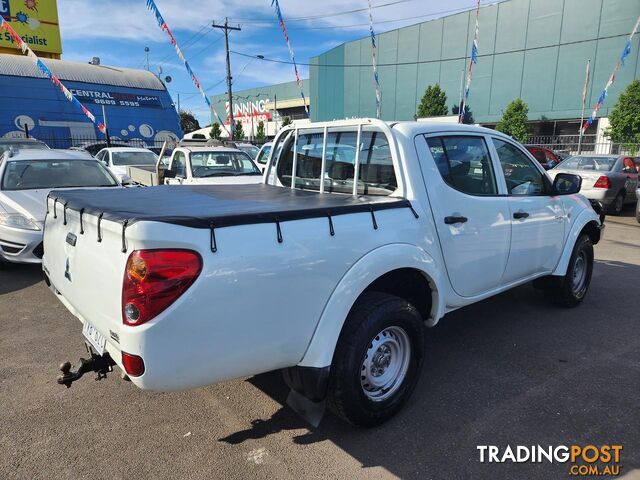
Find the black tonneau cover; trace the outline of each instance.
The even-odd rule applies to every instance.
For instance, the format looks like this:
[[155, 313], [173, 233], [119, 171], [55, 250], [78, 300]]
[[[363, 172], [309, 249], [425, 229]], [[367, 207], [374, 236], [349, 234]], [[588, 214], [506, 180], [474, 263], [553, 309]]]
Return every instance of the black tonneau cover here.
[[354, 196], [341, 194], [321, 194], [317, 192], [292, 189], [261, 184], [243, 185], [196, 185], [184, 186], [172, 185], [140, 188], [86, 189], [52, 191], [49, 196], [54, 199], [58, 213], [63, 208], [70, 209], [128, 225], [138, 221], [155, 221], [197, 228], [215, 228], [258, 223], [278, 223], [284, 221], [324, 217], [351, 213], [375, 211], [398, 208], [409, 208], [416, 214], [408, 200], [381, 196]]

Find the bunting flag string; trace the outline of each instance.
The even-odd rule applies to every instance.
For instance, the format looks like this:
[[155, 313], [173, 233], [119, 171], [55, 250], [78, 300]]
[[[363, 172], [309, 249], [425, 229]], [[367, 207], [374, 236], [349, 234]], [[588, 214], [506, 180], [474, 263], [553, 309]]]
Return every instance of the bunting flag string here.
[[466, 82], [459, 113], [459, 123], [464, 123], [465, 115], [465, 110], [469, 94], [472, 77], [472, 73], [473, 65], [477, 63], [478, 57], [478, 46], [479, 24], [480, 0], [477, 1], [474, 38], [472, 43], [471, 56], [468, 68]]
[[369, 21], [370, 33], [372, 45], [372, 58], [373, 76], [375, 88], [376, 102], [376, 118], [379, 119], [381, 118], [381, 88], [378, 74], [377, 63], [377, 47], [376, 36], [373, 27], [373, 20], [371, 0], [368, 0], [369, 16]]
[[37, 56], [15, 31], [11, 26], [4, 18], [0, 16], [0, 31], [4, 31], [8, 32], [12, 39], [25, 55], [32, 59], [41, 73], [51, 80], [51, 81], [64, 95], [66, 99], [85, 114], [98, 129], [101, 133], [106, 134], [106, 128], [104, 124], [98, 121], [95, 117], [64, 85], [60, 80]]
[[271, 5], [275, 8], [275, 12], [286, 42], [294, 68], [295, 76], [296, 83], [299, 89], [302, 100], [307, 117], [309, 116], [309, 112], [307, 104], [297, 66], [293, 49], [291, 45], [279, 4], [278, 0], [272, 0]]
[[225, 124], [212, 106], [210, 101], [178, 44], [175, 38], [161, 14], [154, 0], [146, 0], [147, 7], [155, 16], [157, 23], [161, 30], [166, 32], [169, 37], [171, 45], [174, 46], [177, 55], [184, 65], [193, 82], [204, 99], [207, 105], [216, 116], [220, 123], [227, 133], [229, 132]]
[[601, 93], [595, 105], [591, 114], [584, 123], [581, 130], [583, 134], [594, 121], [607, 96], [608, 90], [615, 81], [615, 77], [620, 67], [625, 65], [625, 61], [631, 51], [633, 39], [640, 27], [640, 17], [638, 17], [634, 27], [625, 44], [622, 54], [616, 61], [613, 71]]

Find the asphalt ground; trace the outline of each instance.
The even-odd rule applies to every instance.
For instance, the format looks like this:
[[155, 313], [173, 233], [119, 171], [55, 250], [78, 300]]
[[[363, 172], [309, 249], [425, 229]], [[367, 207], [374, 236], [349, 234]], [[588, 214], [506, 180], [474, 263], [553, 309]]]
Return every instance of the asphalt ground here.
[[146, 393], [114, 374], [100, 383], [85, 377], [68, 390], [56, 384], [57, 365], [66, 358], [75, 361], [85, 354], [80, 324], [46, 288], [38, 267], [15, 266], [0, 270], [0, 478], [110, 479], [119, 478], [266, 478], [375, 478], [494, 479], [503, 478], [546, 479], [570, 477], [568, 463], [480, 463], [478, 446], [622, 444], [621, 475], [640, 467], [640, 228], [631, 209], [622, 217], [608, 217], [604, 240], [595, 248], [597, 259], [588, 298], [577, 309], [559, 309], [546, 302], [541, 293], [527, 285], [450, 314], [426, 334], [426, 363], [414, 396], [399, 415], [381, 427], [370, 430], [353, 429], [327, 413], [318, 429], [311, 428], [284, 404], [287, 392], [277, 372], [179, 393]]

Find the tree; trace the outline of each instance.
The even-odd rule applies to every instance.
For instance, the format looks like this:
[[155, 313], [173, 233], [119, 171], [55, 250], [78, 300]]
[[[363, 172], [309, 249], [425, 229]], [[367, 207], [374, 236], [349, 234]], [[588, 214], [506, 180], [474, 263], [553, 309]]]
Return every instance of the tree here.
[[290, 117], [288, 116], [286, 116], [283, 118], [282, 125], [280, 126], [285, 127], [292, 124], [292, 121]]
[[418, 106], [418, 111], [416, 117], [419, 118], [439, 116], [443, 116], [448, 114], [448, 109], [446, 105], [447, 99], [446, 93], [441, 88], [438, 84], [428, 86]]
[[233, 140], [243, 140], [245, 136], [243, 128], [242, 123], [238, 120], [235, 125], [233, 136]]
[[183, 133], [189, 133], [194, 131], [200, 129], [200, 126], [198, 121], [193, 114], [189, 111], [184, 110], [180, 110], [179, 114], [180, 120], [180, 126]]
[[620, 95], [615, 105], [609, 115], [610, 127], [605, 131], [606, 136], [616, 143], [620, 143], [634, 155], [636, 154], [640, 140], [640, 80], [636, 79], [628, 85]]
[[527, 123], [528, 117], [528, 106], [521, 98], [517, 98], [510, 103], [503, 112], [503, 116], [496, 126], [496, 130], [504, 133], [512, 137], [519, 142], [525, 142], [530, 133], [530, 129]]
[[[474, 124], [475, 122], [475, 118], [474, 120], [473, 114], [468, 105], [465, 104], [465, 114], [463, 122], [465, 124]], [[458, 105], [453, 105], [452, 108], [452, 115], [459, 115], [460, 110], [460, 106]]]
[[214, 139], [219, 140], [221, 137], [221, 131], [220, 124], [216, 122], [212, 126], [210, 133], [210, 137]]
[[264, 141], [266, 138], [264, 121], [260, 121], [257, 126], [256, 133], [256, 139], [259, 141]]

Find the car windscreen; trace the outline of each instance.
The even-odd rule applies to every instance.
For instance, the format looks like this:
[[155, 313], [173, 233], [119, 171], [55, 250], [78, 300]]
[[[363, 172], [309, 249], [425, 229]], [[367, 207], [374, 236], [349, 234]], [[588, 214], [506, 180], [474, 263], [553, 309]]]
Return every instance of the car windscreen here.
[[104, 187], [117, 186], [117, 183], [103, 165], [95, 159], [75, 160], [35, 160], [9, 161], [6, 166], [2, 180], [2, 190], [11, 190], [45, 189], [79, 187]]
[[47, 150], [48, 148], [46, 144], [37, 142], [25, 142], [23, 143], [18, 142], [14, 143], [6, 143], [0, 144], [0, 155], [9, 150], [13, 148], [15, 150], [31, 150], [35, 149], [40, 150]]
[[144, 151], [136, 151], [134, 152], [112, 152], [112, 162], [114, 166], [151, 165], [155, 165], [157, 161], [157, 156], [151, 151], [146, 152]]
[[565, 169], [585, 171], [597, 171], [601, 172], [610, 171], [617, 161], [617, 157], [607, 157], [585, 156], [574, 156], [567, 159], [560, 163], [556, 168], [561, 169]]
[[191, 158], [192, 172], [193, 177], [198, 178], [221, 176], [256, 175], [261, 175], [259, 170], [248, 155], [244, 152], [222, 151], [209, 151], [205, 152], [192, 152], [190, 158]]

